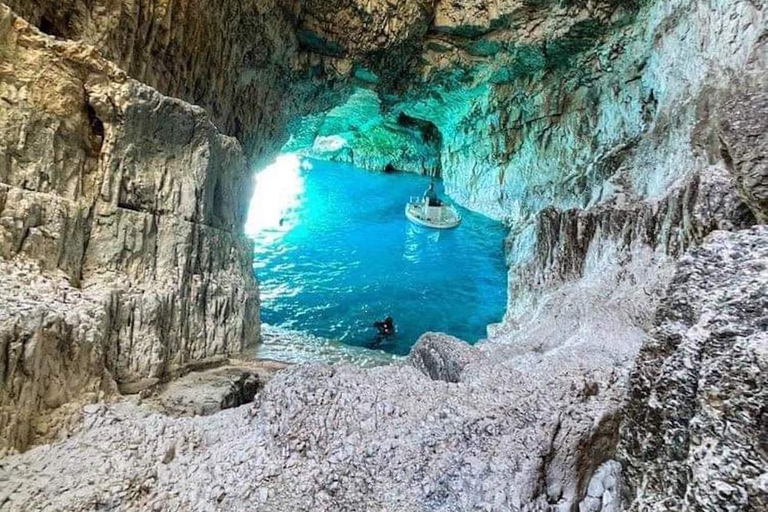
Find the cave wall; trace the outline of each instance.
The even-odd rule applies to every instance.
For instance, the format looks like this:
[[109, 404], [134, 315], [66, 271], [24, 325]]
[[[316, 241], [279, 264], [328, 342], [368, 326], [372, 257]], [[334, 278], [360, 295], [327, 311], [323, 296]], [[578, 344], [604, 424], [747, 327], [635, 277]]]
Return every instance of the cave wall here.
[[[303, 152], [314, 157], [351, 162], [378, 171], [404, 154], [430, 154], [423, 146], [391, 135], [392, 121], [401, 115], [433, 124], [439, 136], [439, 165], [403, 164], [399, 168], [424, 173], [429, 168], [439, 169], [448, 193], [461, 204], [509, 224], [510, 301], [507, 322], [531, 307], [544, 283], [531, 274], [554, 273], [537, 254], [558, 235], [543, 230], [541, 212], [553, 208], [579, 226], [579, 210], [596, 211], [583, 216], [604, 217], [615, 209], [649, 219], [650, 227], [624, 228], [624, 253], [637, 240], [673, 260], [712, 230], [750, 224], [748, 208], [736, 205], [730, 137], [754, 141], [760, 128], [752, 128], [749, 135], [729, 135], [723, 127], [735, 98], [765, 89], [764, 5], [748, 2], [678, 2], [599, 2], [593, 3], [517, 2], [454, 4], [438, 1], [430, 27], [417, 44], [421, 55], [409, 72], [400, 74], [401, 89], [377, 81], [364, 83], [345, 105], [293, 127], [295, 138], [283, 150]], [[743, 200], [752, 204], [751, 216], [758, 216], [764, 169], [758, 166], [735, 178]], [[678, 240], [674, 244], [650, 242], [641, 233], [649, 229]], [[680, 204], [672, 214], [661, 213], [671, 202]], [[566, 263], [582, 271], [582, 258]], [[576, 280], [580, 272], [562, 274]], [[587, 249], [591, 238], [580, 242]], [[565, 249], [562, 261], [572, 255]], [[675, 198], [687, 195], [685, 203]]]
[[132, 79], [88, 45], [54, 40], [40, 33], [1, 5], [3, 66], [0, 89], [0, 255], [4, 260], [2, 328], [2, 375], [0, 427], [4, 446], [24, 447], [35, 437], [35, 418], [88, 390], [113, 389], [113, 380], [124, 387], [136, 382], [156, 382], [191, 363], [238, 352], [259, 340], [258, 290], [251, 269], [249, 244], [241, 233], [251, 188], [250, 172], [238, 140], [220, 134], [203, 109], [166, 96]]
[[[646, 2], [632, 14], [632, 23], [614, 30], [588, 50], [574, 56], [566, 67], [545, 70], [512, 82], [495, 86], [489, 95], [476, 103], [455, 137], [446, 137], [443, 166], [448, 184], [463, 203], [502, 218], [525, 218], [545, 206], [582, 207], [602, 201], [617, 193], [658, 200], [681, 177], [711, 165], [717, 159], [717, 144], [707, 126], [732, 90], [759, 87], [765, 65], [762, 40], [765, 15], [761, 6], [748, 2], [682, 2]], [[621, 166], [631, 171], [614, 176]]]
[[236, 137], [257, 155], [275, 148], [269, 145], [281, 142], [284, 118], [280, 119], [281, 113], [289, 114], [292, 107], [286, 93], [299, 46], [293, 31], [295, 2], [281, 3], [270, 1], [222, 2], [214, 8], [201, 0], [165, 0], [161, 1], [131, 0], [127, 2], [69, 0], [52, 2], [48, 0], [7, 0], [6, 4], [34, 25], [61, 39], [79, 40], [94, 47], [133, 78], [157, 89], [162, 93], [205, 108], [216, 126], [224, 133]]
[[390, 172], [404, 171], [436, 177], [441, 175], [442, 138], [438, 129], [432, 122], [412, 117], [402, 112], [396, 114], [385, 112], [380, 97], [370, 89], [357, 87], [343, 104], [328, 111], [297, 119], [288, 127], [292, 138], [281, 148], [284, 153], [293, 153], [322, 160], [349, 163], [366, 170]]

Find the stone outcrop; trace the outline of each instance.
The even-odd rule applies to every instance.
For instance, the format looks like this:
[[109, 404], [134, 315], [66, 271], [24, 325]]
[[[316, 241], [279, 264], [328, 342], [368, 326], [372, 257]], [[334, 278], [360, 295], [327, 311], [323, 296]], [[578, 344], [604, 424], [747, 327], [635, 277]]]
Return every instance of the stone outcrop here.
[[460, 382], [464, 368], [471, 359], [472, 349], [463, 341], [443, 335], [432, 333], [425, 333], [412, 349], [409, 357], [414, 367], [418, 369], [423, 373], [434, 380], [442, 380], [448, 382]]
[[165, 414], [173, 416], [181, 416], [210, 415], [225, 409], [236, 407], [251, 402], [258, 391], [264, 384], [256, 370], [247, 366], [225, 366], [218, 368], [191, 373], [171, 382], [154, 396], [143, 402], [155, 407]]
[[23, 448], [36, 439], [41, 442], [55, 440], [59, 429], [76, 421], [82, 404], [102, 400], [116, 393], [116, 384], [105, 366], [105, 340], [109, 337], [110, 321], [109, 310], [103, 306], [110, 298], [90, 295], [73, 288], [65, 278], [48, 278], [41, 276], [38, 266], [32, 263], [0, 261], [0, 377], [0, 452], [12, 447]]
[[291, 138], [282, 149], [286, 152], [300, 154], [323, 160], [346, 162], [365, 169], [388, 172], [405, 171], [439, 177], [441, 173], [441, 158], [442, 140], [437, 127], [431, 122], [413, 118], [403, 113], [394, 117], [384, 112], [384, 105], [376, 93], [366, 88], [356, 88], [345, 103], [327, 112], [302, 119], [292, 124]]
[[631, 391], [621, 434], [619, 454], [631, 487], [631, 510], [725, 510], [756, 511], [768, 508], [768, 456], [765, 445], [768, 386], [766, 379], [768, 336], [768, 229], [764, 226], [734, 233], [718, 232], [709, 237], [706, 243], [681, 259], [667, 296], [657, 311], [651, 338], [641, 349], [631, 380]]
[[[300, 21], [298, 36], [300, 41], [308, 50], [332, 56], [365, 60], [372, 58], [374, 53], [380, 55], [390, 52], [394, 49], [401, 52], [414, 48], [428, 30], [433, 12], [434, 0], [415, 0], [403, 2], [348, 0], [338, 0], [331, 2], [320, 0], [305, 0], [300, 3], [298, 17]], [[402, 65], [408, 61], [408, 56], [401, 53], [398, 57]], [[389, 69], [385, 71], [395, 76], [397, 71]]]
[[[505, 344], [490, 344], [471, 351], [458, 383], [433, 380], [407, 364], [364, 370], [350, 366], [301, 366], [280, 373], [259, 396], [254, 409], [241, 408], [198, 419], [169, 419], [119, 407], [102, 410], [69, 440], [46, 449], [34, 448], [22, 456], [4, 459], [2, 475], [11, 490], [7, 508], [35, 507], [82, 508], [107, 496], [123, 506], [197, 510], [219, 507], [231, 510], [246, 510], [256, 504], [264, 510], [428, 510], [438, 508], [465, 510], [482, 507], [504, 511], [525, 505], [531, 510], [548, 510], [552, 504], [572, 507], [587, 485], [589, 474], [607, 458], [618, 426], [605, 402], [618, 399], [619, 371], [602, 369], [571, 357], [569, 363], [554, 353], [532, 355]], [[110, 449], [89, 454], [71, 447], [93, 442]], [[158, 472], [155, 467], [165, 459], [169, 444], [175, 444], [175, 458]], [[61, 479], [61, 466], [84, 467], [84, 472]], [[54, 494], [44, 491], [57, 481], [73, 490]], [[105, 465], [113, 469], [106, 478], [90, 473]], [[39, 477], [28, 484], [18, 477], [35, 470]], [[140, 459], [130, 455], [133, 446], [142, 446]], [[194, 474], [193, 478], [177, 479], [178, 474]]]
[[[259, 330], [258, 295], [250, 264], [249, 245], [240, 232], [249, 195], [250, 179], [238, 141], [220, 134], [202, 109], [162, 95], [133, 80], [91, 48], [80, 43], [53, 41], [1, 6], [0, 115], [0, 250], [3, 257], [34, 262], [39, 271], [55, 277], [61, 295], [36, 288], [34, 275], [7, 276], [12, 286], [2, 288], [3, 299], [12, 306], [3, 324], [4, 383], [4, 417], [14, 417], [17, 401], [35, 393], [36, 380], [71, 377], [53, 374], [76, 366], [80, 382], [62, 393], [75, 395], [78, 389], [95, 387], [85, 381], [101, 379], [105, 370], [120, 383], [160, 378], [190, 362], [241, 351], [247, 344], [257, 342]], [[3, 440], [21, 448], [32, 439], [27, 434], [13, 434], [15, 420], [2, 420]], [[50, 341], [64, 360], [39, 355], [38, 329], [51, 329]], [[30, 399], [43, 408], [53, 408], [62, 400]], [[34, 302], [18, 289], [41, 297]], [[53, 287], [41, 276], [45, 289]], [[23, 414], [36, 414], [37, 406]]]

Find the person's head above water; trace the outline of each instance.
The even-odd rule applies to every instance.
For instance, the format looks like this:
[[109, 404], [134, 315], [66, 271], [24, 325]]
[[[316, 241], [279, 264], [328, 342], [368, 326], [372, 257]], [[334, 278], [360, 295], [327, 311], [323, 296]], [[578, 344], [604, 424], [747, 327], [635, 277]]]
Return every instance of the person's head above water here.
[[392, 317], [388, 316], [382, 321], [374, 322], [374, 326], [378, 329], [380, 335], [384, 335], [386, 336], [394, 334], [394, 322]]

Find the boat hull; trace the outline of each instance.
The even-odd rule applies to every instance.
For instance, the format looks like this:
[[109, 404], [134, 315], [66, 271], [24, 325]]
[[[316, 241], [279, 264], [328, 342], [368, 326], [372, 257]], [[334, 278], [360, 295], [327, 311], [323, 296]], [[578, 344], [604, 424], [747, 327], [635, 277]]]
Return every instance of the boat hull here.
[[452, 205], [443, 205], [439, 207], [427, 207], [420, 203], [409, 203], [405, 208], [405, 214], [408, 219], [415, 224], [432, 229], [453, 229], [459, 226], [461, 222], [461, 216]]

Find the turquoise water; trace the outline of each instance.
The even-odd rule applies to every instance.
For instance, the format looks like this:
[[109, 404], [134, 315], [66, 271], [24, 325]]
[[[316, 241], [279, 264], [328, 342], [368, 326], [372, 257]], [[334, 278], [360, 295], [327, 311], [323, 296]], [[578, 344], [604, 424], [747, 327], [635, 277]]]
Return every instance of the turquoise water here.
[[[281, 157], [276, 164], [258, 174], [247, 231], [255, 241], [254, 270], [260, 280], [263, 322], [280, 328], [302, 331], [350, 345], [376, 348], [395, 354], [406, 355], [419, 336], [427, 331], [442, 331], [473, 343], [485, 336], [487, 325], [501, 320], [506, 303], [506, 270], [503, 251], [504, 228], [500, 223], [460, 208], [464, 221], [457, 230], [437, 231], [415, 226], [404, 217], [404, 206], [410, 196], [421, 195], [430, 180], [416, 175], [372, 173], [346, 165], [304, 160], [300, 166], [296, 157]], [[372, 323], [389, 315], [395, 319], [396, 337], [378, 341]]]

